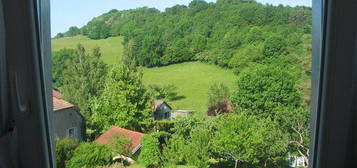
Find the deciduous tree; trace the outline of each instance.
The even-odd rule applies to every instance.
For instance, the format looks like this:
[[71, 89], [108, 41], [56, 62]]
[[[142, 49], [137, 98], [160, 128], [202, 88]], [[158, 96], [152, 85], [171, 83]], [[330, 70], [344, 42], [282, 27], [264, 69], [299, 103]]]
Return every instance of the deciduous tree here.
[[100, 133], [108, 129], [113, 125], [137, 131], [146, 131], [151, 129], [152, 123], [152, 114], [151, 105], [152, 101], [147, 91], [142, 82], [142, 73], [139, 71], [134, 71], [123, 65], [114, 65], [109, 72], [105, 82], [105, 87], [102, 95], [95, 99], [92, 104], [92, 108], [94, 112], [92, 119], [90, 122]]
[[104, 80], [106, 76], [107, 72], [107, 67], [105, 63], [101, 60], [101, 56], [99, 48], [95, 48], [91, 54], [88, 54], [83, 46], [79, 44], [73, 54], [73, 58], [66, 61], [66, 63], [63, 72], [63, 85], [60, 89], [64, 96], [66, 100], [72, 103], [77, 105], [80, 111], [86, 118], [91, 118], [92, 112], [89, 105], [93, 98], [101, 95], [102, 91], [104, 87]]

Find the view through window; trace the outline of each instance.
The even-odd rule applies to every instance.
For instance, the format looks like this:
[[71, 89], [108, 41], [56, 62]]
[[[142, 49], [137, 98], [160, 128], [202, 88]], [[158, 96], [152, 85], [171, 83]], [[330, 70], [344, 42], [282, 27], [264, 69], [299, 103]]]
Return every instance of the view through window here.
[[56, 138], [56, 159], [58, 168], [75, 168], [86, 167], [119, 168], [123, 167], [136, 168], [152, 167], [215, 168], [308, 167], [309, 149], [310, 123], [311, 55], [311, 28], [312, 20], [311, 1], [245, 0], [193, 0], [119, 1], [52, 0], [52, 63], [54, 118], [54, 134]]

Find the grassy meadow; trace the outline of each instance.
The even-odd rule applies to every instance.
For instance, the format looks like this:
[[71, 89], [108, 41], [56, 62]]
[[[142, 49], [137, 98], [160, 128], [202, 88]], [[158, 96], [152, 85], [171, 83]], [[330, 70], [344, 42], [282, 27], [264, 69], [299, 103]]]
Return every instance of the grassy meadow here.
[[168, 66], [156, 68], [145, 68], [143, 80], [145, 84], [156, 84], [160, 85], [167, 84], [173, 84], [177, 87], [176, 91], [179, 97], [183, 97], [176, 101], [170, 102], [170, 104], [174, 109], [185, 110], [192, 110], [200, 112], [204, 112], [207, 111], [207, 94], [210, 86], [215, 83], [222, 83], [229, 87], [232, 91], [235, 81], [235, 76], [231, 70], [224, 69], [217, 66], [199, 62], [185, 62], [187, 63], [176, 64]]
[[89, 39], [88, 37], [81, 35], [80, 35], [73, 37], [69, 37], [57, 39], [53, 39], [52, 42], [52, 51], [57, 51], [63, 48], [75, 48], [77, 44], [81, 44], [87, 49], [85, 50], [90, 50], [97, 46], [99, 46], [101, 50], [103, 61], [109, 64], [112, 64], [118, 62], [121, 58], [123, 54], [123, 50], [124, 50], [122, 43], [123, 39], [123, 37], [111, 37], [106, 39], [96, 40]]
[[[176, 91], [178, 99], [169, 103], [174, 109], [187, 110], [191, 110], [203, 113], [207, 111], [207, 94], [210, 86], [215, 83], [220, 82], [226, 85], [233, 90], [235, 80], [235, 76], [231, 70], [224, 69], [217, 66], [199, 62], [185, 62], [187, 63], [175, 64], [163, 67], [153, 68], [144, 68], [143, 71], [144, 74], [143, 79], [145, 85], [157, 84], [161, 86], [167, 84], [173, 84], [177, 87]], [[92, 40], [84, 36], [77, 36], [70, 38], [52, 39], [52, 50], [56, 51], [62, 48], [73, 48], [80, 42], [88, 51], [98, 45], [101, 49], [103, 59], [106, 63], [111, 64], [118, 62], [122, 55], [123, 54], [122, 37], [112, 37], [107, 39], [97, 40]]]

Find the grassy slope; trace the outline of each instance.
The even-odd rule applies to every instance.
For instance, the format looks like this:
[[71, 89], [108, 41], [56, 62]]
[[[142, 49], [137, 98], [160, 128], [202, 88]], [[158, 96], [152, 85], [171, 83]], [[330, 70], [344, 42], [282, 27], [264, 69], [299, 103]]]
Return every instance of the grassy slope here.
[[207, 109], [207, 95], [209, 87], [214, 83], [220, 82], [226, 84], [232, 91], [234, 86], [235, 80], [235, 76], [232, 71], [220, 68], [216, 66], [198, 62], [186, 62], [188, 63], [177, 64], [164, 67], [156, 68], [145, 69], [144, 72], [144, 80], [143, 78], [145, 84], [174, 84], [177, 88], [176, 92], [178, 93], [178, 96], [186, 96], [183, 99], [169, 103], [176, 109], [193, 110], [201, 112], [205, 112]]
[[88, 50], [90, 50], [97, 46], [99, 46], [100, 47], [103, 58], [103, 59], [106, 63], [111, 64], [115, 63], [119, 61], [123, 54], [123, 50], [124, 50], [122, 43], [123, 37], [111, 37], [107, 39], [97, 40], [92, 40], [84, 36], [80, 35], [75, 37], [56, 39], [52, 40], [52, 51], [56, 51], [63, 48], [75, 48], [77, 44], [81, 43]]
[[[207, 93], [210, 85], [211, 85], [215, 82], [221, 82], [228, 86], [232, 91], [235, 81], [235, 77], [232, 71], [220, 68], [216, 66], [197, 62], [190, 62], [186, 63], [178, 64], [157, 68], [144, 68], [144, 82], [146, 85], [153, 84], [161, 85], [166, 84], [174, 84], [177, 88], [176, 93], [177, 91], [178, 96], [185, 96], [185, 98], [169, 103], [175, 109], [193, 110], [201, 112], [205, 112], [207, 109]], [[77, 37], [56, 39], [52, 41], [52, 47], [54, 52], [62, 48], [74, 48], [79, 43], [83, 44], [87, 50], [97, 46], [101, 48], [104, 62], [111, 64], [117, 62], [122, 55], [123, 49], [121, 43], [123, 39], [122, 37], [114, 37], [102, 40], [91, 40], [84, 36], [75, 36]]]

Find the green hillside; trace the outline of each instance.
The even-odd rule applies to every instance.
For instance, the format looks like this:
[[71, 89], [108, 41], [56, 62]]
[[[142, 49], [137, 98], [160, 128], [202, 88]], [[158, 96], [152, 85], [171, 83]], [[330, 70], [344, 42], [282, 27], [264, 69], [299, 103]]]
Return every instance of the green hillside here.
[[167, 84], [174, 84], [177, 88], [176, 92], [178, 93], [178, 96], [183, 96], [184, 98], [170, 103], [175, 109], [186, 110], [193, 110], [201, 112], [205, 112], [207, 109], [207, 95], [209, 87], [214, 83], [219, 82], [223, 83], [229, 87], [232, 91], [235, 81], [235, 76], [231, 70], [227, 70], [214, 65], [207, 64], [198, 62], [189, 62], [185, 63], [177, 64], [158, 68], [146, 68], [144, 71], [144, 84], [156, 84], [160, 85]]
[[77, 35], [79, 36], [72, 37], [68, 37], [57, 39], [53, 39], [52, 42], [52, 51], [57, 51], [63, 48], [75, 48], [77, 44], [81, 44], [88, 50], [92, 49], [97, 46], [99, 46], [101, 50], [102, 56], [105, 63], [111, 64], [119, 61], [122, 56], [123, 52], [123, 44], [122, 46], [123, 37], [111, 37], [106, 39], [96, 40], [89, 39], [88, 37], [81, 35]]
[[[158, 85], [173, 84], [177, 87], [176, 92], [180, 99], [169, 103], [174, 109], [195, 110], [193, 111], [205, 112], [207, 109], [207, 93], [210, 86], [216, 82], [220, 82], [226, 85], [232, 89], [235, 81], [235, 76], [231, 70], [224, 69], [217, 66], [198, 62], [189, 62], [185, 63], [177, 64], [156, 68], [144, 68], [144, 83], [147, 85], [154, 84]], [[52, 40], [52, 50], [56, 51], [62, 48], [74, 48], [79, 43], [83, 44], [87, 50], [89, 50], [96, 46], [100, 46], [104, 62], [110, 64], [115, 63], [122, 56], [123, 48], [121, 44], [123, 37], [112, 37], [100, 40], [92, 40], [84, 36], [79, 36], [56, 39]]]

